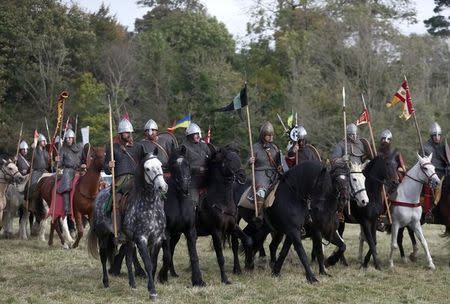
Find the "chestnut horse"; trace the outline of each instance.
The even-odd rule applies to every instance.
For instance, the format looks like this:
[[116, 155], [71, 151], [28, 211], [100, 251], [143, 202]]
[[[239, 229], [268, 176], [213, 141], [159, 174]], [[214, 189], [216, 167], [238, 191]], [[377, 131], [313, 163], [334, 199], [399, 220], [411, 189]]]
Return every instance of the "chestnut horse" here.
[[91, 147], [89, 144], [85, 150], [87, 156], [86, 160], [87, 170], [85, 175], [81, 176], [75, 188], [73, 199], [73, 206], [74, 216], [77, 232], [77, 237], [73, 245], [73, 249], [77, 247], [83, 235], [84, 226], [83, 225], [83, 216], [87, 216], [90, 222], [91, 221], [93, 212], [93, 204], [100, 187], [100, 176], [103, 166], [105, 155], [104, 147]]

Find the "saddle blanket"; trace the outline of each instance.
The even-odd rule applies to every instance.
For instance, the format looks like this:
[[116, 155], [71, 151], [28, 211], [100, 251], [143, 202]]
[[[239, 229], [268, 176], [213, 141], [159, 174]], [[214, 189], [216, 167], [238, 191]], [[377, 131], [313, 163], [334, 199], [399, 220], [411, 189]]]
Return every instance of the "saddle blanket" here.
[[[254, 202], [251, 202], [248, 198], [249, 191], [252, 191], [252, 186], [250, 186], [241, 196], [238, 206], [248, 209], [253, 210], [255, 210], [255, 206]], [[264, 201], [264, 208], [267, 208], [272, 206], [275, 198], [275, 194], [279, 184], [279, 182], [277, 182], [273, 188], [271, 192], [269, 192], [269, 193]]]
[[[53, 186], [52, 189], [52, 201], [49, 209], [48, 210], [47, 216], [51, 216], [53, 220], [54, 219], [65, 216], [63, 198], [61, 194], [57, 192], [56, 193], [56, 197], [57, 198], [53, 197], [55, 192], [55, 186]], [[75, 218], [74, 217], [73, 206], [73, 198], [76, 186], [78, 182], [80, 175], [76, 174], [72, 181], [72, 189], [70, 192], [70, 203], [69, 210], [70, 208], [71, 219]], [[61, 181], [58, 179], [56, 187], [58, 187]]]

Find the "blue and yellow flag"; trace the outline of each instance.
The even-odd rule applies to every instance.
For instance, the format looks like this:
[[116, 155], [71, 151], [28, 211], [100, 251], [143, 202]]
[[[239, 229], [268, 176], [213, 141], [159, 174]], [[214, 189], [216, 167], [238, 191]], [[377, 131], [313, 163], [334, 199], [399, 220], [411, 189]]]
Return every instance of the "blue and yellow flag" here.
[[176, 122], [172, 127], [167, 128], [168, 131], [173, 131], [178, 128], [187, 128], [187, 127], [191, 122], [191, 115], [190, 113], [184, 117]]

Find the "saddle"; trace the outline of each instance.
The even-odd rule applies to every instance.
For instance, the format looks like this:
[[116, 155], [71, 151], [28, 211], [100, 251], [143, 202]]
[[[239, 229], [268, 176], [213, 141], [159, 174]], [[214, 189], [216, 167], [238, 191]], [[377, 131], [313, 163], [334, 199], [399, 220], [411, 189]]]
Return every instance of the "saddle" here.
[[[64, 217], [65, 215], [63, 200], [62, 195], [56, 191], [54, 190], [55, 186], [54, 184], [52, 187], [52, 194], [56, 192], [56, 197], [52, 197], [52, 201], [49, 209], [47, 215], [51, 215], [53, 219], [55, 219], [59, 217]], [[73, 198], [75, 191], [75, 189], [80, 177], [77, 173], [73, 178], [72, 183], [72, 188], [70, 192], [70, 207], [69, 207], [71, 211], [70, 213], [73, 220], [74, 215], [73, 208]], [[60, 176], [58, 176], [57, 184], [56, 187], [58, 187], [61, 181], [60, 180]]]
[[[251, 190], [252, 192], [252, 186], [251, 186], [245, 190], [241, 196], [240, 200], [239, 201], [238, 206], [248, 209], [253, 210], [255, 210], [255, 206], [254, 202], [253, 202], [248, 199], [248, 195]], [[264, 208], [267, 208], [272, 206], [275, 198], [275, 194], [279, 184], [278, 180], [269, 190], [269, 192], [265, 199], [263, 204]]]

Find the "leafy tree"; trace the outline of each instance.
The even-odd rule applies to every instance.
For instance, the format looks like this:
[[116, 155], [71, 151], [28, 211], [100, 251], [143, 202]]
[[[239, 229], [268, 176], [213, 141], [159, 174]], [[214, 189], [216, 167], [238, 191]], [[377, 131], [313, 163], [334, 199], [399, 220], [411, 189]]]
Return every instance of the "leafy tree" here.
[[433, 11], [438, 14], [424, 21], [424, 23], [427, 29], [428, 33], [434, 36], [445, 37], [450, 36], [450, 16], [445, 17], [442, 13], [446, 8], [450, 8], [450, 0], [435, 0], [435, 7]]

